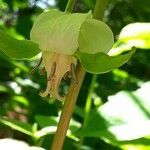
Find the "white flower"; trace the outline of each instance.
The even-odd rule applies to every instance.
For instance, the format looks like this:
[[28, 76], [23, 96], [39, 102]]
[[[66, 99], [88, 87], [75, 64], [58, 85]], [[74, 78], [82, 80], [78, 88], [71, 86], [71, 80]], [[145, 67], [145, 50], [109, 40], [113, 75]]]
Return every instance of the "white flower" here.
[[[113, 35], [111, 31], [107, 25], [103, 22], [92, 19], [91, 11], [87, 13], [73, 13], [63, 12], [56, 10], [50, 10], [50, 11], [42, 13], [35, 22], [31, 31], [31, 40], [39, 45], [42, 52], [43, 63], [46, 71], [48, 80], [47, 87], [46, 91], [39, 94], [44, 97], [50, 94], [50, 96], [59, 100], [65, 99], [61, 97], [58, 91], [60, 83], [62, 79], [66, 73], [71, 72], [71, 75], [74, 76], [74, 69], [78, 60], [73, 56], [77, 50], [93, 54], [101, 50], [103, 53], [104, 51], [108, 52], [112, 45], [113, 41]], [[94, 21], [94, 24], [98, 24], [100, 28], [100, 33], [95, 33], [99, 35], [95, 37], [99, 39], [92, 39], [91, 40], [94, 45], [96, 40], [98, 42], [94, 48], [95, 49], [90, 49], [91, 44], [90, 39], [86, 33], [90, 32], [92, 38], [95, 32], [90, 31], [86, 31], [86, 27], [84, 30], [83, 24], [85, 27], [91, 20]], [[110, 43], [106, 44], [103, 44], [105, 39], [111, 38]], [[103, 33], [103, 39], [99, 34]]]

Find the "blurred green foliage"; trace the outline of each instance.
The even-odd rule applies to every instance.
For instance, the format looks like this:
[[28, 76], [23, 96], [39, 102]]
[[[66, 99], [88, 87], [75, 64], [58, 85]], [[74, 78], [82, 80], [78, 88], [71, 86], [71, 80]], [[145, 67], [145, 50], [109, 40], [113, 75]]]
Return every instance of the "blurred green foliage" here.
[[[149, 150], [150, 136], [150, 83], [150, 61], [149, 63], [150, 53], [149, 49], [145, 50], [141, 48], [138, 48], [132, 59], [120, 68], [106, 74], [94, 76], [87, 73], [81, 89], [75, 109], [64, 146], [64, 150], [76, 149], [87, 150], [143, 150]], [[0, 138], [12, 137], [13, 138], [23, 140], [32, 145], [37, 145], [49, 150], [55, 131], [62, 106], [60, 102], [47, 98], [43, 99], [38, 94], [42, 88], [46, 87], [46, 78], [40, 75], [38, 71], [31, 75], [29, 74], [30, 70], [34, 67], [39, 59], [38, 57], [28, 60], [20, 61], [10, 60], [5, 54], [0, 51], [0, 134]], [[29, 39], [29, 35], [33, 22], [37, 15], [43, 11], [43, 9], [58, 8], [64, 11], [67, 1], [68, 0], [45, 1], [47, 0], [0, 0], [0, 29], [2, 29], [12, 36], [18, 39]], [[137, 1], [139, 0], [111, 0], [108, 4], [104, 18], [104, 20], [112, 29], [115, 35], [116, 40], [122, 28], [129, 23], [138, 22], [149, 22], [150, 18], [149, 0]], [[75, 11], [86, 12], [94, 8], [95, 1], [91, 0], [85, 0], [81, 1], [77, 0], [75, 8]], [[88, 103], [91, 103], [91, 107], [88, 108]], [[67, 86], [62, 85], [64, 89]]]

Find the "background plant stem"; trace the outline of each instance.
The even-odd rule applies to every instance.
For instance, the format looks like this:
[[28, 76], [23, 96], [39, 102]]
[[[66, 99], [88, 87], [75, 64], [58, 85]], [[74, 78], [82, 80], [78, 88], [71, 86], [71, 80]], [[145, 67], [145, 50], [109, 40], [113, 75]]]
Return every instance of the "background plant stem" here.
[[[84, 119], [82, 128], [83, 130], [86, 126], [88, 121], [88, 117], [91, 109], [92, 103], [92, 94], [94, 90], [95, 86], [95, 83], [97, 79], [98, 75], [93, 75], [90, 87], [87, 98], [85, 108], [84, 115]], [[94, 20], [95, 19], [102, 20], [104, 15], [105, 8], [107, 3], [107, 0], [97, 0], [96, 3], [93, 15]], [[84, 135], [81, 135], [80, 140], [78, 147], [78, 150], [81, 150], [81, 146], [83, 145], [84, 141]]]
[[[97, 75], [93, 75], [92, 79], [88, 93], [88, 94], [85, 107], [84, 115], [84, 119], [82, 127], [83, 130], [86, 126], [88, 121], [88, 116], [90, 112], [92, 103], [92, 94], [94, 90], [95, 86], [95, 82], [96, 82], [98, 76]], [[84, 135], [81, 135], [80, 140], [80, 144], [79, 142], [78, 149], [76, 150], [81, 150], [81, 147], [84, 141]]]
[[102, 20], [104, 15], [105, 10], [107, 2], [107, 0], [96, 0], [96, 3], [93, 15], [94, 20], [95, 19]]
[[69, 0], [66, 7], [65, 11], [67, 11], [72, 12], [74, 7], [75, 3], [76, 0]]

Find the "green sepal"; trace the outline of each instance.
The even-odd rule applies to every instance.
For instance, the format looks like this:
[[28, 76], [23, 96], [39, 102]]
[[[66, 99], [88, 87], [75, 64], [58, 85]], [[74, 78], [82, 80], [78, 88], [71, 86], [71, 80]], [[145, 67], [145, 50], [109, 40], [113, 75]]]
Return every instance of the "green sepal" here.
[[116, 56], [110, 56], [104, 53], [99, 52], [101, 53], [91, 54], [83, 53], [79, 51], [78, 51], [73, 55], [78, 58], [82, 65], [85, 70], [90, 73], [96, 74], [100, 74], [108, 72], [114, 69], [119, 67], [128, 61], [135, 51], [135, 47], [133, 47], [131, 51], [130, 50], [127, 54]]
[[49, 12], [43, 13], [39, 16], [33, 25], [30, 35], [33, 42], [38, 43], [41, 50], [43, 51], [47, 51], [64, 54], [71, 55], [79, 48], [78, 39], [80, 28], [82, 24], [87, 18], [91, 18], [92, 16], [92, 14], [90, 10], [88, 13], [73, 13], [63, 12], [55, 10], [50, 10]]
[[31, 58], [35, 56], [40, 52], [39, 49], [38, 45], [29, 40], [20, 40], [14, 39], [14, 38], [10, 36], [6, 33], [4, 31], [0, 30], [0, 50], [4, 52], [7, 55], [12, 58], [17, 59], [26, 59]]
[[100, 52], [102, 52], [107, 53], [112, 47], [114, 43], [114, 37], [112, 32], [108, 25], [101, 21], [94, 19], [88, 19], [84, 21], [80, 29], [79, 37], [78, 42], [79, 40], [79, 51], [83, 52], [84, 53], [94, 54]]

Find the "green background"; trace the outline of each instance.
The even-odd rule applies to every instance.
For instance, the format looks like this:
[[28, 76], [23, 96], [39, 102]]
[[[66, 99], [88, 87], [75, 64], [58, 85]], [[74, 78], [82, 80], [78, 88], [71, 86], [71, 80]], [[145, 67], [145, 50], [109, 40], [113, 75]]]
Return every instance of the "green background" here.
[[[77, 102], [70, 125], [69, 132], [64, 145], [64, 150], [74, 150], [74, 149], [89, 150], [150, 150], [150, 91], [150, 61], [149, 63], [150, 54], [149, 49], [144, 49], [144, 46], [143, 49], [138, 49], [129, 61], [121, 67], [105, 74], [99, 75], [86, 74]], [[39, 59], [38, 57], [28, 60], [20, 61], [12, 60], [0, 51], [0, 138], [4, 138], [9, 137], [25, 141], [31, 145], [40, 146], [48, 150], [52, 141], [62, 106], [61, 102], [48, 98], [41, 98], [38, 93], [46, 87], [46, 76], [41, 76], [39, 72], [40, 69], [30, 76], [30, 72]], [[44, 9], [57, 8], [64, 11], [67, 1], [68, 0], [57, 0], [50, 4], [51, 1], [41, 0], [34, 0], [30, 1], [24, 0], [0, 0], [0, 29], [4, 30], [12, 36], [18, 39], [29, 39], [30, 30], [35, 19]], [[119, 34], [123, 27], [130, 23], [137, 22], [149, 22], [150, 18], [150, 0], [109, 0], [105, 13], [104, 20], [111, 28], [115, 36], [115, 40], [117, 40]], [[95, 1], [91, 0], [77, 0], [74, 12], [88, 12], [89, 10], [94, 8]], [[89, 110], [88, 115], [84, 115], [85, 107], [85, 105], [91, 102], [91, 106]], [[69, 81], [66, 83], [62, 83], [62, 89], [66, 91]]]

